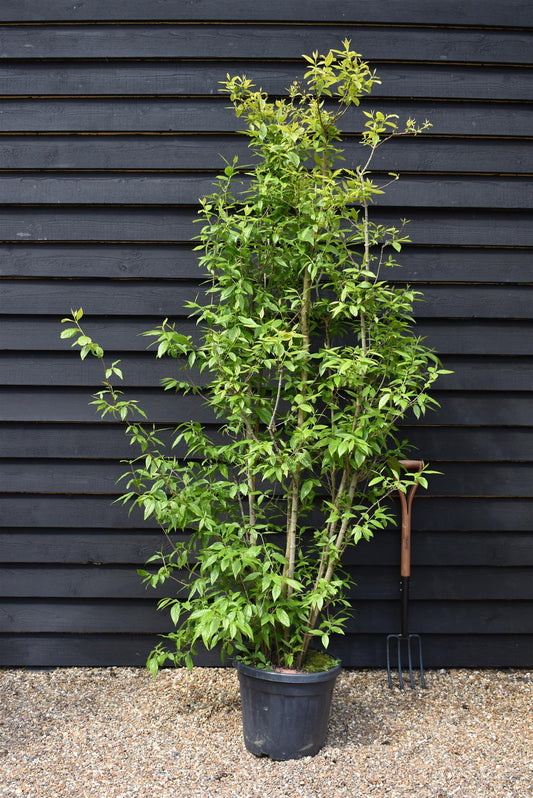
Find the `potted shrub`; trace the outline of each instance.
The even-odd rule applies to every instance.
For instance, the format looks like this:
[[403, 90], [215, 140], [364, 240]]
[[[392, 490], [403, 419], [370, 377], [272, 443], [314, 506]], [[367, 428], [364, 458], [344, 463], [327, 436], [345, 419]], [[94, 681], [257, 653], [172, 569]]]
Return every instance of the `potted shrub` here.
[[[163, 528], [167, 542], [141, 574], [148, 585], [179, 585], [158, 607], [169, 610], [175, 629], [149, 656], [148, 665], [153, 674], [167, 661], [190, 667], [200, 645], [237, 658], [245, 716], [245, 741], [251, 751], [280, 759], [313, 754], [324, 744], [332, 687], [340, 665], [329, 657], [310, 653], [317, 646], [327, 650], [331, 634], [341, 634], [350, 610], [347, 594], [350, 581], [342, 566], [344, 552], [394, 522], [389, 496], [417, 482], [425, 485], [425, 474], [402, 473], [399, 460], [406, 452], [397, 427], [408, 413], [418, 416], [435, 403], [427, 391], [442, 371], [438, 359], [411, 330], [413, 302], [419, 297], [408, 286], [388, 284], [384, 277], [407, 238], [404, 229], [375, 223], [370, 216], [373, 201], [397, 175], [378, 180], [370, 172], [374, 152], [388, 139], [401, 134], [414, 135], [427, 127], [410, 120], [401, 129], [395, 115], [363, 110], [362, 166], [346, 167], [342, 161], [340, 118], [380, 81], [345, 40], [342, 49], [308, 56], [304, 83], [294, 82], [285, 98], [273, 101], [244, 77], [227, 77], [224, 86], [248, 138], [253, 165], [242, 169], [236, 159], [226, 165], [209, 196], [200, 201], [199, 265], [210, 275], [204, 294], [188, 306], [199, 327], [197, 336], [184, 336], [168, 321], [145, 334], [153, 337], [158, 357], [169, 357], [185, 369], [163, 381], [165, 390], [192, 392], [211, 407], [220, 424], [217, 429], [188, 421], [175, 430], [169, 450], [163, 450], [156, 433], [136, 422], [137, 405], [112, 386], [112, 377], [122, 378], [118, 361], [105, 368], [104, 386], [94, 400], [100, 412], [124, 420], [128, 436], [142, 448], [139, 458], [130, 461], [124, 502], [136, 505]], [[74, 311], [62, 335], [100, 359], [104, 351], [81, 328], [82, 311]], [[255, 689], [262, 695], [259, 709], [252, 704]], [[174, 456], [175, 445], [185, 450], [185, 457]], [[288, 718], [294, 698], [297, 720]], [[277, 718], [269, 728], [264, 716]], [[307, 729], [314, 717], [317, 732]]]

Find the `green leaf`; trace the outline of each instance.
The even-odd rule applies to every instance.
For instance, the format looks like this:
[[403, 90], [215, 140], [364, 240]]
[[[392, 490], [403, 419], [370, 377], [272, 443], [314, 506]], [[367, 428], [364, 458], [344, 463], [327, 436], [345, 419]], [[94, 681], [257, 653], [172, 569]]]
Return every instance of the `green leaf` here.
[[302, 500], [305, 499], [314, 488], [315, 484], [314, 480], [306, 480], [302, 485], [300, 491], [300, 496]]
[[278, 607], [275, 613], [277, 619], [283, 626], [288, 627], [290, 626], [290, 619], [286, 611], [282, 608]]
[[158, 658], [151, 656], [147, 661], [147, 668], [150, 673], [155, 678], [158, 672], [159, 668]]
[[175, 626], [178, 626], [179, 620], [181, 613], [181, 608], [179, 602], [172, 605], [170, 611], [170, 615], [171, 619]]

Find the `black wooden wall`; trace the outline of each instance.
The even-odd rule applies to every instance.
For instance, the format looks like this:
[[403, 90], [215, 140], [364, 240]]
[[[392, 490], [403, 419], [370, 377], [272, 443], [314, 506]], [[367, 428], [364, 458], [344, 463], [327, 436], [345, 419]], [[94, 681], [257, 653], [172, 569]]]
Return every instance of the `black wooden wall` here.
[[[142, 664], [157, 634], [168, 629], [166, 618], [154, 610], [154, 594], [143, 589], [135, 570], [160, 544], [159, 535], [112, 503], [121, 459], [131, 453], [117, 425], [98, 423], [87, 399], [101, 377], [96, 363], [82, 362], [59, 337], [59, 319], [73, 307], [84, 306], [89, 329], [115, 357], [123, 357], [128, 386], [157, 422], [202, 418], [205, 410], [190, 398], [163, 396], [156, 386], [169, 367], [152, 361], [137, 334], [165, 316], [181, 319], [185, 300], [195, 295], [200, 277], [190, 245], [197, 198], [208, 190], [223, 156], [247, 155], [226, 100], [217, 95], [217, 82], [228, 72], [246, 72], [271, 92], [281, 92], [300, 71], [300, 54], [337, 46], [345, 36], [376, 68], [384, 81], [368, 105], [434, 123], [424, 138], [399, 140], [383, 151], [378, 168], [403, 174], [376, 211], [383, 219], [409, 218], [413, 245], [404, 252], [402, 277], [423, 289], [427, 301], [417, 308], [417, 324], [455, 373], [439, 384], [440, 411], [408, 430], [421, 455], [444, 472], [414, 504], [413, 628], [423, 634], [427, 665], [533, 665], [533, 511], [532, 210], [532, 112], [533, 8], [528, 0], [495, 1], [273, 0], [246, 3], [235, 0], [142, 1], [0, 0], [0, 665]], [[335, 645], [347, 665], [384, 665], [384, 634], [397, 630], [398, 531], [392, 530], [354, 554], [356, 614], [348, 636]], [[360, 128], [356, 112], [347, 121], [352, 134]], [[355, 152], [354, 138], [347, 137], [347, 152]]]

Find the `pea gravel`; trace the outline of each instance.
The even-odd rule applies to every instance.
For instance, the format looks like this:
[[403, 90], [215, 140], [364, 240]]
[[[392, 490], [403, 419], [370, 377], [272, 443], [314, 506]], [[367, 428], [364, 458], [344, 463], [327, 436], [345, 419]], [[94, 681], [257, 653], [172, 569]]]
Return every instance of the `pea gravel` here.
[[531, 708], [533, 673], [513, 670], [437, 670], [427, 673], [428, 690], [389, 690], [383, 670], [344, 671], [336, 683], [327, 746], [315, 757], [284, 763], [255, 758], [245, 750], [242, 739], [237, 674], [231, 669], [164, 670], [155, 680], [144, 670], [132, 668], [71, 668], [46, 671], [14, 669], [0, 671], [0, 796], [38, 798], [216, 798], [345, 798], [374, 796], [396, 798], [529, 798], [533, 795], [533, 742]]

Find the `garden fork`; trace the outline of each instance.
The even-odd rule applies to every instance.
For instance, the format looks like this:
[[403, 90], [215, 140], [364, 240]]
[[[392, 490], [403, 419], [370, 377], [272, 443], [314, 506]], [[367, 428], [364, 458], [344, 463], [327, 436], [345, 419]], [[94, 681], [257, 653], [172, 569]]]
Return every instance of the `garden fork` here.
[[[409, 621], [408, 617], [409, 603], [409, 590], [411, 563], [411, 509], [417, 485], [413, 485], [408, 494], [399, 491], [402, 511], [400, 584], [401, 610], [401, 632], [397, 634], [388, 634], [387, 639], [387, 665], [388, 685], [392, 689], [391, 656], [391, 651], [396, 648], [396, 655], [400, 689], [404, 689], [404, 682], [402, 668], [402, 649], [406, 650], [411, 689], [415, 688], [413, 669], [413, 641], [416, 641], [421, 686], [426, 689], [422, 655], [422, 646], [420, 636], [409, 632]], [[422, 471], [424, 465], [422, 461], [408, 460], [403, 460], [399, 463], [408, 470], [415, 471]]]

